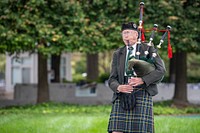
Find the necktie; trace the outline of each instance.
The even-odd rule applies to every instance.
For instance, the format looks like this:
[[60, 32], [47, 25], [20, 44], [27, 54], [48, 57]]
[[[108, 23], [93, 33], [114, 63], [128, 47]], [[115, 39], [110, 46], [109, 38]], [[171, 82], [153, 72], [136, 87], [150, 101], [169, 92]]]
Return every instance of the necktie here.
[[133, 75], [133, 70], [129, 70], [128, 67], [128, 61], [130, 60], [133, 49], [133, 47], [129, 47], [128, 50], [128, 54], [126, 60], [126, 65], [125, 69], [126, 71], [126, 75], [130, 77], [131, 76]]

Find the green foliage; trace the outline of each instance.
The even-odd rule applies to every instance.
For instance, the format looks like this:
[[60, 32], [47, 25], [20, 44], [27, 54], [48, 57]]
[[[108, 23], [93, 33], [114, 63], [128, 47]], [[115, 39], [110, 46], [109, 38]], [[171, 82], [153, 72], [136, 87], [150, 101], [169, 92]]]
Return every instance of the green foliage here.
[[62, 50], [71, 51], [78, 49], [80, 42], [78, 35], [81, 35], [80, 30], [82, 22], [84, 16], [81, 8], [78, 2], [74, 2], [59, 0], [60, 1], [48, 0], [50, 1], [42, 0], [38, 1], [34, 0], [26, 1], [18, 1], [13, 0], [9, 1], [0, 1], [0, 15], [1, 13], [0, 21], [0, 35], [1, 43], [0, 52], [7, 51], [13, 53], [13, 52], [28, 51], [32, 51], [36, 50], [45, 54], [59, 54]]
[[187, 79], [187, 83], [200, 83], [200, 77], [196, 77], [188, 76]]
[[82, 42], [83, 48], [82, 50], [88, 52], [98, 52], [107, 50], [115, 48], [122, 44], [120, 32], [122, 22], [125, 21], [129, 21], [134, 17], [132, 16], [136, 16], [135, 11], [136, 8], [139, 2], [123, 1], [114, 0], [112, 1], [107, 0], [101, 1], [97, 1], [99, 0], [93, 1], [83, 0], [81, 3], [82, 8], [86, 14], [85, 15], [85, 19], [87, 20], [85, 24], [85, 28], [83, 29], [86, 36], [84, 37]]
[[75, 74], [81, 74], [86, 72], [86, 61], [84, 58], [83, 60], [77, 61], [75, 65], [74, 64], [74, 68]]
[[200, 55], [193, 53], [189, 53], [191, 54], [187, 54], [187, 73], [190, 80], [188, 81], [193, 81], [193, 78], [195, 82], [196, 81], [200, 80], [200, 66], [199, 68], [200, 64]]
[[53, 0], [43, 0], [37, 1], [33, 0], [27, 1], [17, 1], [13, 0], [9, 1], [5, 0], [0, 2], [0, 12], [2, 15], [0, 18], [0, 37], [3, 42], [0, 48], [1, 52], [8, 51], [12, 53], [15, 52], [34, 50], [36, 50], [45, 54], [50, 53], [54, 54], [59, 53], [64, 50], [65, 51], [72, 51], [77, 50], [83, 52], [90, 53], [94, 53], [111, 49], [118, 47], [122, 43], [118, 43], [121, 41], [120, 29], [122, 21], [131, 21], [134, 16], [138, 16], [138, 10], [135, 10], [139, 4], [139, 2], [121, 1], [114, 0], [114, 1], [105, 0], [103, 1], [89, 1], [85, 0], [81, 1]]
[[0, 72], [5, 72], [5, 63], [6, 65], [5, 55], [1, 54], [0, 55]]
[[[187, 76], [187, 83], [200, 83], [200, 78], [198, 74], [197, 78], [195, 75], [195, 77], [191, 76]], [[163, 80], [162, 81], [162, 82], [167, 83], [169, 82], [169, 76], [164, 76]], [[189, 73], [190, 75], [190, 72]]]
[[[187, 80], [187, 83], [199, 83], [200, 81], [200, 55], [196, 53], [192, 52], [191, 53], [187, 53], [187, 78], [186, 76]], [[165, 65], [167, 72], [169, 72], [169, 58], [167, 58], [166, 53], [167, 55], [166, 51], [160, 51], [161, 56], [165, 63]], [[164, 82], [169, 82], [169, 73], [167, 73], [166, 74], [163, 80], [161, 81]], [[163, 53], [165, 54], [161, 54], [161, 52]]]
[[[109, 114], [111, 110], [111, 105], [76, 105], [72, 104], [60, 103], [48, 102], [50, 103], [44, 103], [35, 105], [17, 106], [13, 106], [4, 108], [0, 108], [0, 114], [13, 114], [11, 113], [18, 114], [26, 114], [30, 113], [35, 114], [41, 113], [44, 114], [65, 113], [70, 114], [77, 114], [81, 113], [85, 114], [89, 113], [93, 114], [104, 113]], [[193, 106], [184, 108], [180, 108], [172, 107], [172, 101], [166, 101], [162, 102], [158, 102], [154, 103], [154, 114], [157, 115], [162, 115], [189, 114], [195, 114], [200, 113], [200, 108], [198, 107]]]
[[107, 80], [109, 79], [109, 77], [110, 73], [104, 73], [100, 75], [98, 79], [98, 82], [103, 83]]
[[[116, 48], [123, 44], [120, 33], [121, 25], [124, 22], [133, 21], [138, 23], [139, 13], [139, 1], [103, 0], [104, 1], [97, 0], [91, 1], [85, 0], [79, 1], [57, 0], [38, 0], [40, 1], [32, 0], [19, 1], [13, 0], [5, 0], [0, 2], [0, 37], [1, 41], [0, 50], [1, 53], [7, 51], [11, 52], [30, 51], [34, 51], [36, 50], [45, 54], [58, 54], [62, 51], [75, 51], [75, 50], [88, 53], [94, 53], [111, 49]], [[158, 24], [160, 29], [164, 29], [168, 25], [172, 25], [171, 42], [174, 48], [181, 50], [186, 50], [198, 52], [200, 48], [198, 44], [199, 40], [199, 33], [200, 25], [198, 24], [199, 8], [199, 1], [178, 1], [174, 0], [170, 1], [164, 0], [152, 0], [148, 1], [145, 1], [144, 22], [145, 29], [150, 29], [154, 23]], [[155, 38], [156, 43], [157, 45], [159, 39]], [[162, 32], [157, 34], [161, 36]], [[167, 48], [165, 44], [163, 48]]]
[[[200, 48], [199, 41], [200, 28], [199, 21], [199, 14], [200, 10], [199, 5], [200, 3], [197, 1], [181, 1], [173, 0], [169, 1], [165, 0], [160, 0], [156, 1], [153, 0], [145, 2], [145, 9], [144, 20], [145, 24], [157, 23], [159, 25], [159, 29], [164, 29], [166, 25], [171, 25], [172, 29], [171, 34], [171, 42], [172, 46], [176, 49], [173, 50], [178, 50], [191, 51], [199, 53]], [[164, 46], [166, 50], [167, 45], [164, 45]]]
[[30, 113], [40, 113], [44, 114], [61, 113], [73, 114], [86, 113], [93, 113], [91, 114], [100, 113], [109, 113], [110, 111], [110, 107], [112, 107], [108, 105], [102, 106], [101, 105], [97, 106], [91, 105], [92, 106], [76, 105], [62, 103], [58, 103], [50, 102], [48, 103], [44, 103], [35, 105], [17, 106], [13, 106], [0, 109], [0, 114], [7, 114], [14, 113], [16, 114], [21, 113], [25, 114]]
[[82, 77], [84, 76], [81, 74], [74, 74], [73, 77], [73, 81], [74, 83], [78, 83], [82, 81], [86, 81], [86, 77]]

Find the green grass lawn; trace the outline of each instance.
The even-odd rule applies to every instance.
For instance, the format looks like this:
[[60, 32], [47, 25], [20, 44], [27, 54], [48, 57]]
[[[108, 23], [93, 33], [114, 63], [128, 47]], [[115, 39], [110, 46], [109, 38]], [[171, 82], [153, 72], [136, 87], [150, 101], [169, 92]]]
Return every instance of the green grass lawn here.
[[[10, 114], [2, 115], [0, 121], [0, 133], [106, 133], [108, 120], [108, 114], [61, 114], [57, 113], [59, 114]], [[155, 129], [157, 133], [199, 133], [200, 131], [200, 118], [191, 118], [168, 116], [155, 116]]]
[[[79, 106], [75, 105], [55, 104], [42, 104], [42, 105], [19, 107], [15, 107], [5, 108], [0, 109], [0, 133], [106, 133], [109, 116], [109, 111], [110, 113], [111, 106]], [[159, 105], [157, 111], [159, 110], [160, 115], [155, 115], [155, 127], [156, 133], [200, 133], [200, 114], [193, 117], [190, 115], [184, 115], [185, 109], [180, 109], [183, 111], [177, 111], [178, 109], [171, 109], [176, 111], [167, 111], [168, 114], [172, 114], [172, 112], [176, 115], [167, 115], [166, 111], [167, 109]], [[193, 110], [191, 111], [197, 110], [197, 113], [199, 109], [190, 108], [185, 110]], [[177, 113], [182, 115], [177, 115]], [[157, 108], [157, 106], [154, 107]]]

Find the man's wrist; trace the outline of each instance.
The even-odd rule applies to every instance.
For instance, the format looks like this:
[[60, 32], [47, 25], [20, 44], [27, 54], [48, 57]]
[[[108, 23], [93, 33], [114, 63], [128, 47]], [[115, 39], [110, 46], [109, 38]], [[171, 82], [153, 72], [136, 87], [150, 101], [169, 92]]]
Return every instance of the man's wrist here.
[[119, 88], [119, 87], [118, 85], [116, 92], [116, 93], [120, 93]]

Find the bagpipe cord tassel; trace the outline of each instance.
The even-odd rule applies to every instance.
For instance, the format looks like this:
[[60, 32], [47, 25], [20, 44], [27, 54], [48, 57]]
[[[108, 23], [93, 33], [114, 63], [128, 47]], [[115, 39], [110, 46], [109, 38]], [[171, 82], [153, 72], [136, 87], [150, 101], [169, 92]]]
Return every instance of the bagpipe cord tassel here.
[[170, 42], [170, 31], [168, 31], [168, 58], [172, 58], [172, 48]]

